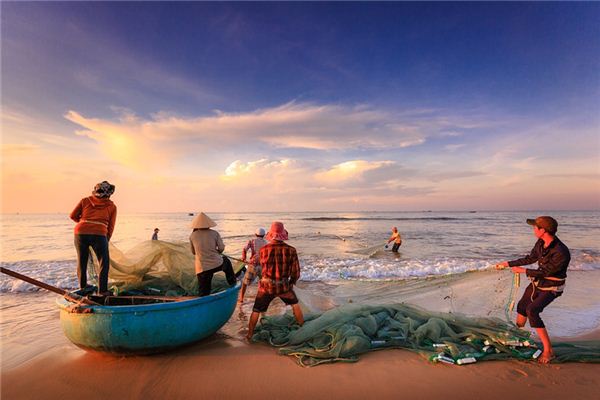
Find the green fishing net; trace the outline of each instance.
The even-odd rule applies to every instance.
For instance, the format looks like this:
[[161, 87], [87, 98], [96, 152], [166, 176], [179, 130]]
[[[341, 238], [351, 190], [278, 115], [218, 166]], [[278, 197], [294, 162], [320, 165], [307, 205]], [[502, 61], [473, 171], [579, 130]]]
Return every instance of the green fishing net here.
[[[114, 294], [139, 294], [177, 296], [198, 294], [198, 284], [194, 266], [194, 256], [191, 252], [189, 242], [172, 243], [155, 240], [142, 242], [126, 252], [121, 251], [113, 245], [109, 244], [110, 263], [109, 278], [109, 287]], [[223, 272], [217, 272], [213, 277], [211, 289], [213, 293], [224, 290], [229, 287], [227, 283]], [[88, 269], [92, 275], [90, 280], [98, 282], [94, 272], [98, 270], [98, 261], [91, 251], [90, 261], [94, 267]], [[243, 266], [242, 262], [232, 261], [234, 272], [238, 272]]]
[[[308, 314], [304, 325], [300, 328], [291, 314], [264, 317], [256, 329], [253, 339], [279, 347], [280, 354], [293, 356], [301, 366], [311, 366], [339, 361], [356, 362], [360, 353], [389, 348], [402, 348], [418, 352], [433, 362], [442, 362], [450, 364], [465, 364], [483, 360], [494, 360], [515, 359], [528, 360], [539, 356], [538, 346], [530, 337], [530, 333], [498, 319], [469, 317], [451, 313], [437, 313], [404, 304], [380, 306], [350, 304], [338, 307], [320, 314]], [[556, 356], [553, 362], [579, 361], [584, 362], [600, 362], [600, 340], [575, 343], [557, 343], [553, 345]]]

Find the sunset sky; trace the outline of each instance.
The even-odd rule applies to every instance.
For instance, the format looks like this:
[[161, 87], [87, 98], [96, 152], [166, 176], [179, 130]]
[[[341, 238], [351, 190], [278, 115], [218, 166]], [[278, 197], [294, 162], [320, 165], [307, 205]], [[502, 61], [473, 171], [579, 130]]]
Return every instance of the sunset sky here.
[[67, 212], [102, 179], [117, 185], [113, 199], [121, 212], [217, 211], [408, 210], [487, 210], [600, 209], [600, 3], [169, 3], [1, 3], [2, 162], [2, 212]]

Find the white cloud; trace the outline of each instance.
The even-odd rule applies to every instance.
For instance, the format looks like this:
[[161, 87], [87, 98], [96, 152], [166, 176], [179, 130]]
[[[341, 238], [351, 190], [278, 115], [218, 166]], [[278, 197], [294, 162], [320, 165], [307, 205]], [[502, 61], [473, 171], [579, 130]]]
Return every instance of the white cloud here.
[[[168, 162], [195, 149], [230, 149], [263, 146], [274, 148], [298, 148], [316, 150], [388, 150], [414, 146], [424, 143], [428, 137], [461, 124], [469, 126], [474, 124], [450, 118], [408, 113], [398, 114], [365, 106], [317, 105], [309, 103], [291, 102], [280, 106], [243, 113], [228, 113], [216, 111], [214, 115], [198, 117], [182, 117], [163, 112], [157, 112], [148, 119], [143, 119], [126, 110], [119, 110], [120, 116], [115, 120], [86, 117], [73, 110], [66, 113], [65, 118], [83, 128], [78, 133], [96, 140], [107, 154], [123, 164], [134, 165], [145, 165], [143, 161], [149, 159]], [[123, 146], [127, 147], [127, 152], [121, 151]]]

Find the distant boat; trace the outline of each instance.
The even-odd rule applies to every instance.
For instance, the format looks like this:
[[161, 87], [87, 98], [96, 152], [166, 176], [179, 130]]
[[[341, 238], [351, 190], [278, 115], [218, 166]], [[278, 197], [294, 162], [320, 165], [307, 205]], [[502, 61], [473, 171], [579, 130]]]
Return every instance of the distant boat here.
[[81, 305], [77, 312], [73, 310], [74, 303], [62, 297], [56, 300], [60, 310], [60, 319], [63, 332], [71, 342], [80, 347], [86, 349], [119, 354], [146, 354], [160, 352], [199, 341], [215, 333], [229, 320], [235, 308], [240, 287], [239, 282], [236, 286], [204, 297], [184, 298], [180, 300], [164, 301], [148, 304], [149, 299], [142, 296], [129, 296], [114, 296], [115, 300], [128, 300], [134, 305], [116, 305], [112, 306], [92, 305]]
[[188, 216], [194, 216], [194, 213], [188, 213]]
[[469, 213], [476, 213], [476, 211], [469, 211]]

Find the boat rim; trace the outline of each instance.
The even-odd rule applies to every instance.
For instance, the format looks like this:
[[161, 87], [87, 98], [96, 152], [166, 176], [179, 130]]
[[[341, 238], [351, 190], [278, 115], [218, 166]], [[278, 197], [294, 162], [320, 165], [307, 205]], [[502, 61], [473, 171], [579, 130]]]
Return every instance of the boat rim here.
[[[237, 292], [241, 286], [241, 282], [237, 282], [235, 286], [231, 287], [219, 292], [206, 296], [178, 301], [135, 305], [120, 305], [116, 306], [92, 305], [81, 304], [81, 307], [93, 309], [93, 313], [98, 314], [106, 314], [127, 313], [153, 311], [163, 311], [167, 310], [191, 307], [215, 302], [227, 297], [231, 296], [233, 292]], [[56, 301], [61, 310], [66, 310], [66, 308], [74, 304], [63, 297], [59, 297]], [[74, 291], [70, 293], [75, 293], [78, 291]]]

